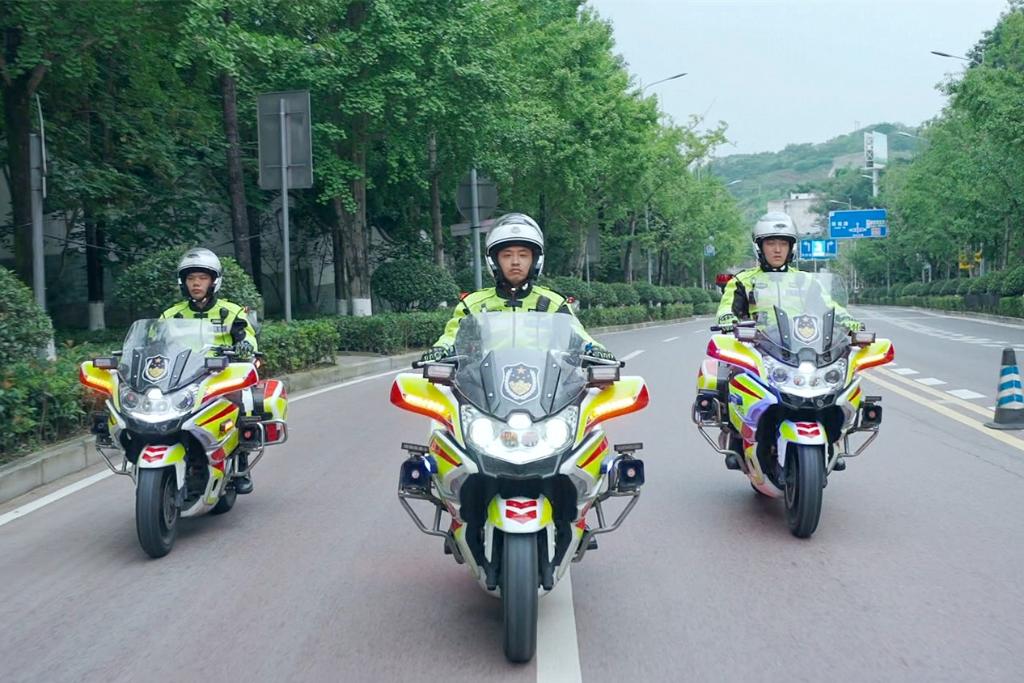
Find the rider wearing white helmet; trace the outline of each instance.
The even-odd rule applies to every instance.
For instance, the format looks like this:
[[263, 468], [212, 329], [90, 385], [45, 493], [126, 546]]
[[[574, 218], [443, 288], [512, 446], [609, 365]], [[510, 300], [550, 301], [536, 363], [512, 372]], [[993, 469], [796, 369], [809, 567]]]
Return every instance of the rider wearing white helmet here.
[[[184, 300], [163, 312], [160, 318], [197, 319], [210, 319], [213, 324], [216, 342], [223, 347], [232, 346], [239, 359], [249, 359], [257, 350], [256, 333], [245, 308], [217, 296], [224, 278], [220, 260], [210, 249], [194, 248], [187, 251], [179, 262], [177, 269], [177, 280]], [[235, 490], [240, 494], [250, 493], [253, 488], [250, 476], [246, 473], [233, 479]], [[247, 453], [239, 454], [238, 470], [247, 472]]]
[[[488, 311], [536, 311], [574, 315], [565, 298], [553, 291], [535, 284], [543, 269], [544, 259], [544, 237], [537, 223], [526, 214], [512, 212], [501, 217], [490, 230], [486, 243], [486, 262], [495, 280], [496, 286], [482, 289], [467, 296], [456, 306], [453, 316], [446, 325], [444, 332], [431, 349], [422, 356], [424, 361], [438, 360], [450, 354], [461, 319], [467, 315]], [[589, 355], [613, 361], [614, 356], [590, 338]]]

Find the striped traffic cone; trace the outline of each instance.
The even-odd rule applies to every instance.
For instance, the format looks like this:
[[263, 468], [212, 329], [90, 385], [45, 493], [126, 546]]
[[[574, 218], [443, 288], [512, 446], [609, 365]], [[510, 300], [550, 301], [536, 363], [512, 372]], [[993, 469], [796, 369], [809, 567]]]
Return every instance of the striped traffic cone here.
[[1004, 430], [1013, 429], [1024, 429], [1024, 392], [1014, 350], [1010, 348], [1005, 348], [1002, 353], [1002, 364], [999, 381], [998, 395], [994, 418], [991, 422], [984, 423], [987, 427]]

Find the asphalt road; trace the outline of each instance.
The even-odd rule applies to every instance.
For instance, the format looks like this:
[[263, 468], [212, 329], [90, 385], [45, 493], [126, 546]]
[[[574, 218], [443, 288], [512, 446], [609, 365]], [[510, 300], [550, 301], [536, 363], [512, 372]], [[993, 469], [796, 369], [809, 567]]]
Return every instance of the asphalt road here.
[[[0, 681], [177, 681], [221, 677], [260, 681], [461, 681], [644, 680], [1016, 681], [1024, 679], [1024, 533], [1024, 432], [994, 433], [980, 426], [993, 399], [1000, 352], [954, 336], [1024, 343], [1024, 329], [881, 308], [856, 313], [897, 345], [897, 366], [915, 373], [871, 370], [870, 392], [884, 395], [884, 432], [867, 452], [829, 480], [820, 528], [810, 540], [793, 539], [784, 525], [781, 503], [757, 498], [741, 475], [726, 470], [689, 421], [696, 371], [707, 341], [706, 320], [608, 335], [606, 344], [648, 381], [653, 401], [646, 411], [609, 424], [612, 441], [644, 441], [648, 483], [633, 516], [571, 571], [571, 584], [542, 599], [541, 646], [535, 663], [511, 667], [502, 657], [500, 604], [480, 591], [466, 570], [442, 554], [439, 540], [418, 534], [394, 498], [401, 441], [421, 441], [426, 421], [389, 405], [390, 374], [309, 396], [292, 404], [290, 441], [268, 454], [256, 471], [256, 490], [227, 515], [186, 521], [172, 554], [152, 561], [137, 547], [131, 482], [113, 476], [0, 526], [0, 600], [6, 624], [0, 643]], [[947, 393], [962, 387], [983, 395], [967, 400]], [[30, 502], [31, 497], [0, 507], [0, 516]]]

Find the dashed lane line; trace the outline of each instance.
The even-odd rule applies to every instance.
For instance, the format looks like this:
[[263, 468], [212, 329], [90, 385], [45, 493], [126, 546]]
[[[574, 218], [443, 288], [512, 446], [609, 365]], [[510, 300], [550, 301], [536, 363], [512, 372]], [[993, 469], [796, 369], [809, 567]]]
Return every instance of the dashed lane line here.
[[538, 683], [582, 683], [582, 678], [573, 599], [573, 593], [570, 569], [551, 592], [541, 597], [538, 608], [536, 667], [536, 679]]
[[639, 350], [636, 350], [624, 356], [619, 360], [623, 361], [628, 361], [646, 352], [643, 348]]
[[665, 342], [665, 343], [674, 341], [679, 339], [681, 337], [677, 336], [674, 336], [663, 340], [661, 341]]
[[880, 375], [888, 378], [905, 386], [917, 396], [928, 395], [937, 400], [944, 400], [963, 409], [990, 419], [992, 415], [991, 411], [969, 401], [950, 396], [947, 392], [927, 386], [908, 378], [902, 377], [889, 370], [882, 368], [877, 368], [869, 371], [865, 376], [869, 378]]

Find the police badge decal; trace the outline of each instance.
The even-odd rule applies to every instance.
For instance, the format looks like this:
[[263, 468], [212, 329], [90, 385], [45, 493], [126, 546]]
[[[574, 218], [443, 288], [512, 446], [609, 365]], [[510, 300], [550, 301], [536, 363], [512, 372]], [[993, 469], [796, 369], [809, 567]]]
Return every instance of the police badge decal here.
[[521, 404], [530, 401], [538, 395], [540, 390], [538, 378], [540, 372], [537, 368], [521, 364], [503, 367], [502, 395], [513, 402]]
[[167, 365], [170, 359], [162, 356], [154, 356], [146, 359], [144, 369], [144, 375], [146, 379], [152, 382], [157, 382], [162, 379], [167, 375], [168, 369]]
[[805, 343], [811, 343], [817, 340], [819, 336], [819, 323], [816, 317], [808, 315], [803, 315], [795, 318], [795, 333], [798, 340]]

